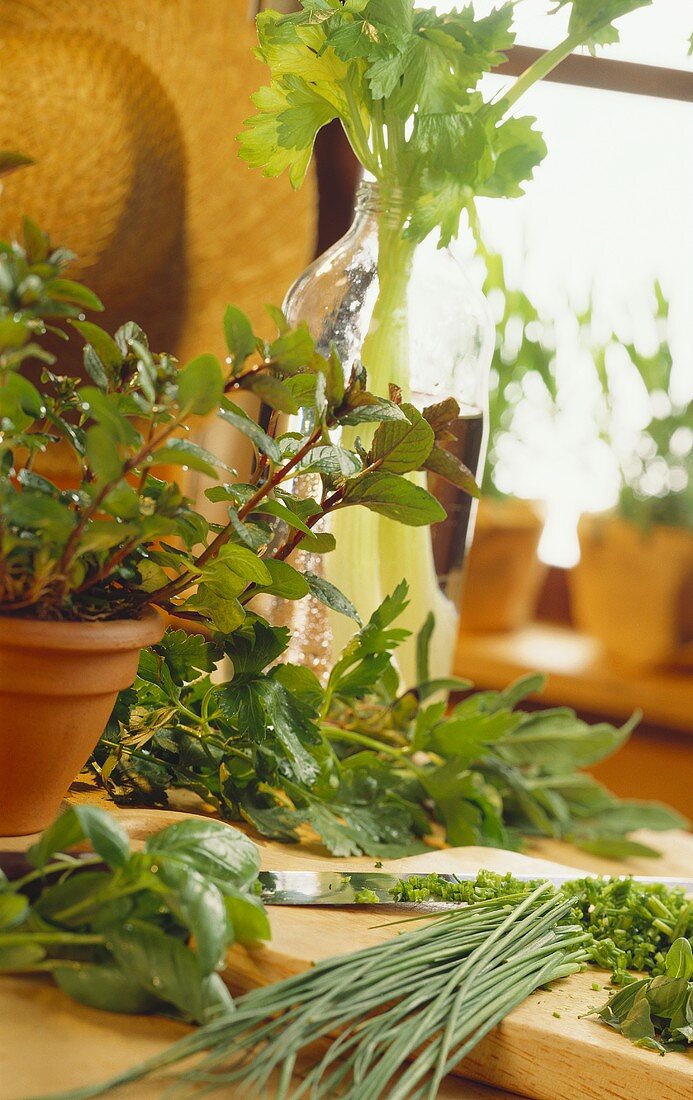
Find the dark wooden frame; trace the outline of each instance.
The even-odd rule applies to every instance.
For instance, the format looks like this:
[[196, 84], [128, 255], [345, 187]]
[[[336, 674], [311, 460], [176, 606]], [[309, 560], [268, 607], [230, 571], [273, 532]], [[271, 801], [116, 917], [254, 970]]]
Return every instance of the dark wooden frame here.
[[[570, 55], [546, 77], [546, 81], [681, 101], [693, 102], [693, 72], [665, 67], [647, 65], [574, 53]], [[542, 49], [519, 45], [508, 51], [508, 61], [493, 72], [511, 76], [518, 76], [544, 53]]]
[[[570, 55], [544, 79], [549, 82], [693, 103], [693, 72], [678, 69], [640, 64], [574, 53]], [[350, 223], [354, 195], [360, 173], [359, 166], [337, 120], [319, 133], [316, 145], [318, 182], [321, 197], [315, 255], [319, 255], [345, 232]], [[508, 53], [506, 62], [493, 71], [498, 75], [517, 77], [545, 52], [541, 49], [517, 44]], [[273, 0], [273, 6], [278, 6], [278, 0]]]

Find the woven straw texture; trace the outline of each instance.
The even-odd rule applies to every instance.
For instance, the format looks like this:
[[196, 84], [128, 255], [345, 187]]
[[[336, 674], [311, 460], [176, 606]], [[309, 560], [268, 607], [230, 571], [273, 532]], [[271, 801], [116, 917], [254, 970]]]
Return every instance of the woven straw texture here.
[[264, 69], [250, 53], [256, 38], [245, 0], [0, 0], [0, 148], [18, 149], [32, 156], [38, 163], [7, 178], [0, 203], [0, 237], [14, 236], [25, 212], [81, 257], [71, 273], [92, 285], [108, 306], [103, 322], [110, 328], [131, 317], [143, 326], [156, 350], [170, 350], [183, 359], [203, 351], [224, 352], [220, 321], [227, 301], [245, 308], [260, 325], [265, 302], [281, 302], [287, 287], [310, 260], [315, 230], [315, 189], [311, 180], [299, 193], [291, 193], [286, 180], [266, 180], [237, 159], [235, 136], [252, 110], [248, 96], [264, 81]]

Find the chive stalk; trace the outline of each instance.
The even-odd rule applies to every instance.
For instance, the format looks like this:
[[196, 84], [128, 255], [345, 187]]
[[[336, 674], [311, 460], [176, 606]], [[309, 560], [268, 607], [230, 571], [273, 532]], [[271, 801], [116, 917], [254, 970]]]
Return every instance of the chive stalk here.
[[[574, 899], [555, 893], [549, 883], [542, 883], [528, 894], [503, 896], [460, 908], [372, 947], [318, 963], [313, 969], [277, 984], [257, 989], [236, 1000], [234, 1011], [207, 1024], [155, 1058], [100, 1085], [64, 1095], [72, 1100], [83, 1100], [172, 1066], [183, 1094], [197, 1090], [222, 1093], [232, 1085], [241, 1086], [245, 1094], [296, 1100], [325, 1100], [339, 1094], [353, 1100], [372, 1100], [435, 1097], [440, 1080], [513, 1008], [538, 987], [580, 969], [586, 956], [582, 929], [564, 923], [573, 908]], [[302, 1078], [295, 1079], [296, 1061], [307, 1054], [312, 1062]], [[322, 1044], [316, 1058], [315, 1043]]]

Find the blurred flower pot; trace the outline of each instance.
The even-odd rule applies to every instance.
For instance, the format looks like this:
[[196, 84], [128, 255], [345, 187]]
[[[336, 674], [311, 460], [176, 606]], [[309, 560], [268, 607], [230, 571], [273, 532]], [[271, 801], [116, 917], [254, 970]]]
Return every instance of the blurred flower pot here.
[[543, 527], [543, 520], [534, 505], [522, 500], [483, 498], [479, 503], [473, 543], [468, 555], [461, 607], [461, 629], [466, 632], [497, 632], [517, 630], [532, 620], [546, 568], [536, 554]]
[[[49, 479], [61, 490], [72, 490], [79, 485], [82, 473], [74, 451], [65, 443], [58, 442], [51, 445], [50, 454], [37, 453], [33, 465], [34, 472]], [[161, 464], [150, 468], [150, 472], [159, 479], [168, 483], [177, 482], [185, 493], [189, 476], [182, 472], [181, 467], [170, 464]], [[27, 455], [23, 449], [18, 448], [16, 455], [19, 465], [25, 463]], [[146, 424], [142, 421], [134, 421], [134, 425], [137, 429], [146, 431]], [[127, 480], [132, 484], [136, 484], [136, 478], [129, 474]]]
[[84, 765], [104, 729], [119, 691], [130, 686], [136, 675], [140, 650], [160, 640], [164, 630], [163, 616], [149, 609], [141, 619], [88, 622], [62, 622], [0, 617], [0, 835], [23, 835], [41, 830], [52, 821], [71, 782]]
[[571, 575], [571, 593], [575, 620], [578, 627], [601, 642], [608, 655], [641, 666], [654, 666], [677, 662], [684, 646], [693, 639], [692, 613], [685, 609], [693, 591], [693, 532], [684, 528], [656, 525], [645, 531], [615, 516], [582, 517], [579, 529], [581, 558]]

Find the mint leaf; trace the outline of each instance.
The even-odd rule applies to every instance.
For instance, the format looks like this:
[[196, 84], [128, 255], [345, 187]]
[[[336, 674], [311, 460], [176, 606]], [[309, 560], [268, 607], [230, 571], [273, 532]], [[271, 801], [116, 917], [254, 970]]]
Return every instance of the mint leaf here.
[[123, 463], [111, 433], [104, 424], [98, 424], [88, 429], [86, 436], [86, 455], [98, 486], [117, 480], [123, 475]]
[[88, 342], [98, 358], [111, 374], [121, 369], [123, 361], [123, 356], [118, 346], [111, 336], [100, 327], [90, 322], [85, 321], [73, 320], [72, 324]]
[[456, 456], [442, 448], [434, 445], [428, 457], [423, 464], [425, 469], [429, 470], [453, 484], [471, 496], [476, 498], [480, 497], [480, 490], [472, 473]]
[[220, 417], [249, 438], [261, 453], [265, 454], [274, 462], [278, 464], [281, 460], [281, 453], [277, 443], [264, 431], [260, 427], [245, 411], [229, 400], [224, 398], [218, 413]]
[[359, 504], [373, 511], [404, 524], [412, 526], [423, 526], [442, 521], [446, 515], [445, 511], [436, 499], [423, 488], [395, 474], [379, 471], [375, 471], [348, 481], [344, 499], [349, 504]]
[[228, 305], [224, 315], [223, 326], [227, 346], [232, 362], [232, 368], [234, 373], [255, 350], [256, 342], [249, 319], [241, 310], [232, 305]]
[[304, 577], [311, 594], [331, 609], [352, 619], [360, 625], [361, 619], [355, 606], [336, 586], [326, 579], [311, 572], [305, 572]]
[[370, 457], [370, 463], [378, 463], [380, 469], [400, 474], [418, 470], [430, 455], [434, 444], [434, 432], [424, 418], [413, 405], [405, 403], [400, 407], [407, 419], [385, 422], [375, 431]]
[[155, 466], [166, 464], [173, 464], [192, 469], [202, 473], [209, 477], [214, 478], [218, 477], [218, 469], [223, 469], [230, 473], [235, 472], [221, 460], [197, 444], [186, 438], [171, 438], [151, 455], [147, 461], [148, 465]]
[[182, 411], [205, 416], [217, 408], [223, 392], [223, 381], [221, 367], [215, 356], [206, 354], [192, 360], [178, 373], [178, 401]]

